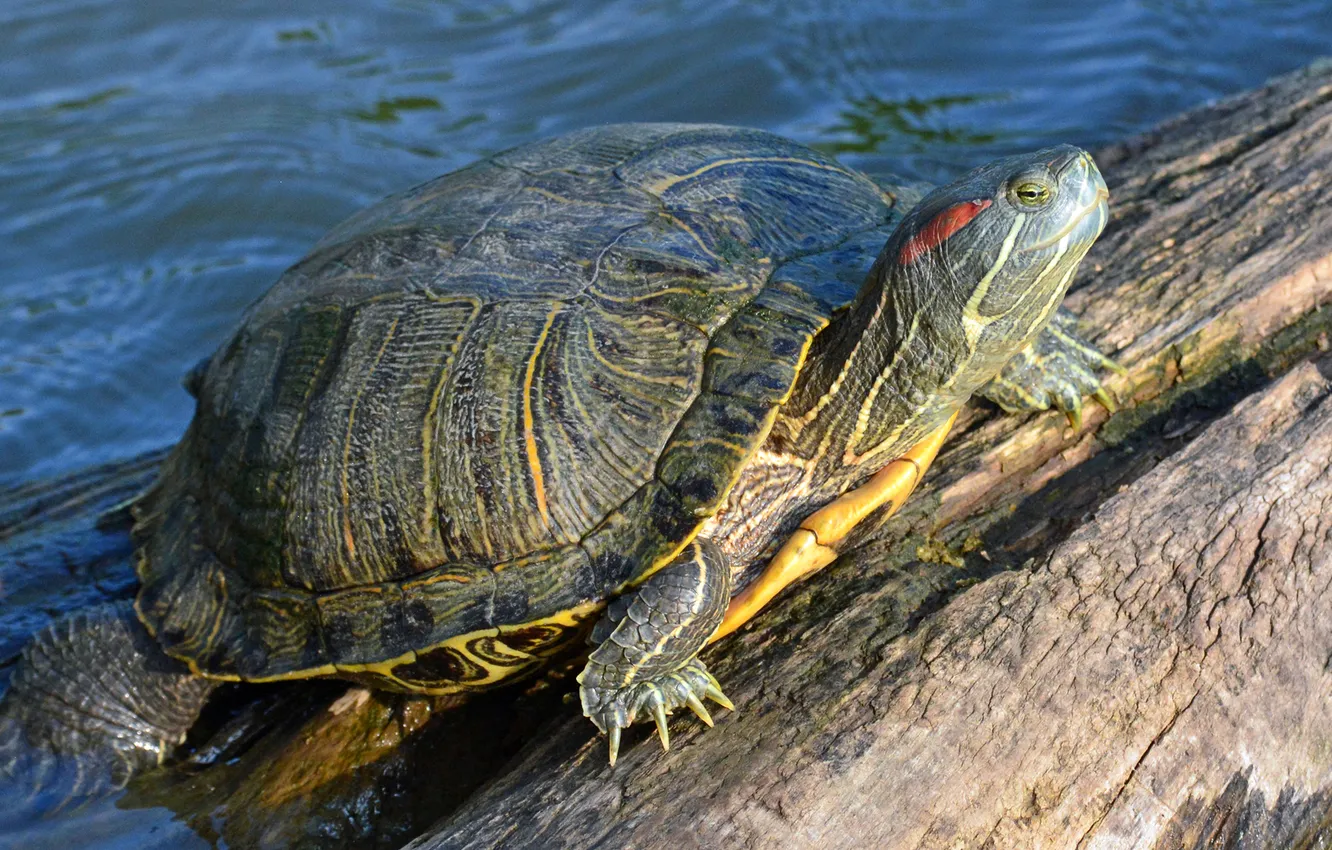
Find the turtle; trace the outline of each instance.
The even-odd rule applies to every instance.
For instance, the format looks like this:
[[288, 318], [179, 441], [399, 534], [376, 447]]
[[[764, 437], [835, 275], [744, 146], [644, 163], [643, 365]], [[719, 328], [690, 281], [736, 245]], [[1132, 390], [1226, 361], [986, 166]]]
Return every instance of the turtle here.
[[1116, 365], [1076, 333], [1076, 319], [1060, 307], [1077, 267], [1108, 221], [1107, 188], [1090, 154], [1069, 144], [997, 159], [938, 189], [876, 180], [812, 148], [766, 131], [717, 125], [631, 124], [594, 127], [501, 152], [377, 203], [336, 227], [245, 311], [231, 337], [185, 379], [196, 411], [153, 485], [132, 505], [136, 599], [79, 612], [36, 635], [24, 650], [2, 712], [7, 727], [56, 750], [110, 752], [122, 777], [160, 761], [179, 744], [218, 682], [337, 677], [392, 691], [455, 695], [517, 681], [573, 654], [587, 657], [577, 681], [582, 711], [607, 738], [613, 767], [625, 727], [650, 718], [668, 748], [667, 715], [685, 706], [711, 727], [706, 700], [733, 708], [699, 652], [742, 625], [785, 587], [833, 561], [849, 530], [872, 513], [897, 510], [931, 463], [960, 408], [978, 392], [1010, 411], [1062, 409], [1076, 428], [1085, 395], [1113, 404], [1097, 374]]

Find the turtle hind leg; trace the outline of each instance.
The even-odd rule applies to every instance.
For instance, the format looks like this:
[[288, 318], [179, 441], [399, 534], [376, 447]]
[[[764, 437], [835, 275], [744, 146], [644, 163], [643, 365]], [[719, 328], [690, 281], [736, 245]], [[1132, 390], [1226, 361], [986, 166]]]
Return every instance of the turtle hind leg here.
[[1011, 359], [994, 379], [980, 389], [979, 394], [1011, 413], [1044, 410], [1054, 407], [1064, 412], [1075, 431], [1081, 428], [1082, 399], [1086, 396], [1094, 397], [1113, 414], [1118, 405], [1102, 385], [1097, 373], [1104, 368], [1122, 375], [1125, 370], [1076, 333], [1077, 318], [1070, 312], [1060, 307], [1046, 328], [1030, 344]]
[[701, 699], [706, 697], [728, 709], [733, 707], [697, 655], [721, 622], [730, 598], [730, 569], [727, 557], [710, 541], [702, 538], [691, 543], [672, 563], [661, 569], [632, 594], [614, 602], [592, 633], [592, 641], [597, 644], [578, 679], [583, 712], [610, 738], [610, 763], [615, 764], [622, 730], [645, 715], [654, 719], [663, 748], [670, 749], [666, 718], [675, 708], [688, 707], [709, 727], [713, 723]]
[[190, 674], [184, 665], [166, 656], [139, 623], [128, 601], [77, 611], [38, 633], [22, 650], [9, 690], [0, 706], [0, 774], [8, 787], [32, 797], [67, 799], [92, 795], [122, 787], [134, 773], [158, 764], [181, 742], [216, 684]]

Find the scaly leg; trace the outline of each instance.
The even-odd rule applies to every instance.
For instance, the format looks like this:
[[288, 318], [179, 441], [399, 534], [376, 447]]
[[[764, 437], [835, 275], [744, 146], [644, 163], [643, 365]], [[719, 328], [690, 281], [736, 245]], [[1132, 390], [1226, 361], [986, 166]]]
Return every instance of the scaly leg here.
[[936, 456], [956, 417], [957, 413], [899, 459], [893, 460], [862, 486], [848, 492], [806, 518], [773, 558], [762, 574], [731, 602], [721, 625], [711, 639], [716, 640], [734, 631], [750, 619], [784, 588], [831, 563], [838, 556], [833, 546], [871, 513], [884, 505], [889, 505], [888, 517], [900, 509]]
[[1106, 369], [1120, 375], [1127, 374], [1123, 367], [1103, 355], [1077, 333], [1077, 317], [1061, 307], [1045, 329], [1026, 347], [1017, 353], [998, 375], [979, 390], [978, 394], [992, 401], [1008, 412], [1023, 412], [1048, 409], [1052, 406], [1064, 413], [1075, 431], [1081, 429], [1083, 396], [1095, 397], [1111, 414], [1116, 410], [1116, 402], [1102, 385], [1096, 371]]
[[730, 596], [730, 571], [727, 557], [708, 539], [696, 539], [670, 564], [656, 573], [634, 592], [613, 602], [591, 636], [597, 645], [578, 679], [584, 714], [609, 736], [611, 765], [616, 761], [622, 729], [633, 723], [640, 711], [651, 712], [664, 748], [670, 749], [666, 718], [676, 707], [687, 706], [709, 727], [713, 723], [700, 698], [707, 697], [729, 709], [734, 708], [697, 656], [721, 621]]

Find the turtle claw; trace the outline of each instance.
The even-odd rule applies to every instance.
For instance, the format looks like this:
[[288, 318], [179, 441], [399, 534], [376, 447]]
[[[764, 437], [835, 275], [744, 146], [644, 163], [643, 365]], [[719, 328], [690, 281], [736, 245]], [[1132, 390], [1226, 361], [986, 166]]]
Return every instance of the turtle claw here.
[[1127, 377], [1129, 373], [1128, 369], [1114, 360], [1101, 354], [1099, 360], [1102, 367], [1121, 377]]
[[1079, 400], [1077, 404], [1069, 407], [1064, 410], [1065, 415], [1073, 431], [1077, 432], [1081, 431], [1082, 425], [1082, 406]]
[[695, 657], [674, 672], [643, 680], [623, 687], [607, 688], [591, 687], [582, 682], [582, 696], [585, 715], [609, 737], [610, 763], [614, 765], [618, 755], [623, 731], [641, 714], [651, 715], [664, 751], [670, 749], [668, 718], [674, 709], [688, 706], [709, 728], [715, 723], [703, 703], [702, 698], [708, 698], [728, 709], [733, 709], [733, 704], [722, 692], [716, 680], [707, 671], [702, 662]]
[[664, 704], [659, 701], [653, 704], [651, 708], [660, 740], [664, 751], [669, 751], [670, 747], [670, 740], [667, 722], [667, 715], [665, 709]]
[[690, 692], [686, 697], [686, 703], [689, 707], [702, 722], [710, 728], [714, 726], [714, 722], [709, 713], [704, 705], [694, 693]]
[[1092, 395], [1110, 414], [1114, 414], [1118, 409], [1118, 403], [1103, 385], [1097, 389]]
[[612, 768], [615, 765], [619, 751], [622, 727], [611, 725], [608, 730], [609, 746], [609, 763]]
[[734, 711], [735, 707], [731, 701], [721, 690], [715, 679], [713, 679], [706, 688], [705, 695], [729, 711]]

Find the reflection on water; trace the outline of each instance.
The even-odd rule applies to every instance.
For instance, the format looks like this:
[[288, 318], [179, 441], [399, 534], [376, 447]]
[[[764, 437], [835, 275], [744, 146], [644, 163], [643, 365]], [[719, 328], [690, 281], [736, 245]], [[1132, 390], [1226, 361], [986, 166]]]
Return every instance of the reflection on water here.
[[835, 155], [875, 153], [890, 156], [894, 153], [918, 154], [953, 146], [971, 147], [996, 144], [1003, 134], [996, 132], [983, 132], [949, 123], [949, 110], [1003, 98], [998, 95], [946, 95], [924, 100], [913, 97], [891, 101], [872, 95], [853, 99], [841, 113], [841, 120], [823, 132], [833, 140], [818, 142], [816, 146]]
[[443, 107], [435, 98], [419, 97], [401, 97], [390, 100], [380, 100], [373, 109], [353, 110], [349, 116], [364, 121], [375, 122], [398, 123], [401, 119], [401, 113], [420, 110], [439, 110]]

